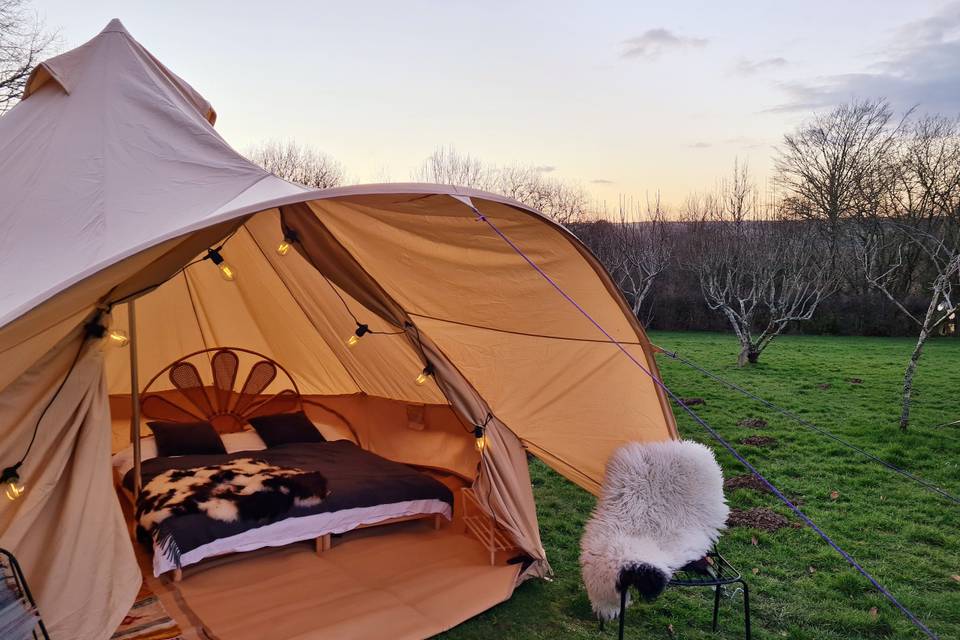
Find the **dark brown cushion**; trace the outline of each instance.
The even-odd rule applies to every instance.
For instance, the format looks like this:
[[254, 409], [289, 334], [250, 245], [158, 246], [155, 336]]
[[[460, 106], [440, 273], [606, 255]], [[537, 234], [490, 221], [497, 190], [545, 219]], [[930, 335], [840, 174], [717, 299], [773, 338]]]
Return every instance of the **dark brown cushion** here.
[[248, 419], [268, 448], [290, 443], [317, 443], [326, 441], [321, 433], [303, 412], [252, 417]]
[[175, 423], [154, 421], [147, 423], [154, 435], [157, 447], [158, 455], [164, 457], [186, 455], [225, 454], [226, 450], [219, 435], [211, 424], [207, 422], [189, 423]]

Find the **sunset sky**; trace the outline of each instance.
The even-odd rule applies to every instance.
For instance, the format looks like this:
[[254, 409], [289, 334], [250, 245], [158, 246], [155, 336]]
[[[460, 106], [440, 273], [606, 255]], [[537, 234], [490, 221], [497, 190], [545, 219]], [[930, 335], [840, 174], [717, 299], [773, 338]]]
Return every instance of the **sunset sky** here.
[[960, 113], [960, 2], [885, 0], [778, 2], [460, 2], [226, 2], [76, 2], [72, 0], [38, 0], [32, 5], [50, 28], [59, 29], [64, 50], [83, 43], [117, 16], [137, 39], [208, 98], [219, 112], [218, 131], [239, 150], [269, 139], [291, 139], [320, 148], [343, 163], [351, 182], [406, 181], [436, 146], [451, 146], [491, 163], [530, 165], [561, 179], [578, 181], [601, 200], [615, 201], [620, 194], [641, 198], [659, 189], [668, 203], [681, 202], [688, 191], [709, 188], [731, 169], [735, 156], [747, 161], [760, 182], [769, 175], [772, 150], [783, 134], [812, 112], [852, 97], [888, 97], [898, 109], [918, 104], [923, 110]]

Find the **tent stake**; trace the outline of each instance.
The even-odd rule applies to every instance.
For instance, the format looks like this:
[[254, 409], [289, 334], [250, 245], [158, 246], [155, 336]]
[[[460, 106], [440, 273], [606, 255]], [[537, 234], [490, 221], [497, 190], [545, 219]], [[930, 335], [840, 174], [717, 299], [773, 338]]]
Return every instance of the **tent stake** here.
[[140, 408], [138, 367], [137, 336], [135, 301], [131, 300], [127, 304], [128, 311], [129, 337], [131, 388], [131, 419], [130, 432], [134, 458], [134, 499], [138, 498], [142, 487], [141, 472]]

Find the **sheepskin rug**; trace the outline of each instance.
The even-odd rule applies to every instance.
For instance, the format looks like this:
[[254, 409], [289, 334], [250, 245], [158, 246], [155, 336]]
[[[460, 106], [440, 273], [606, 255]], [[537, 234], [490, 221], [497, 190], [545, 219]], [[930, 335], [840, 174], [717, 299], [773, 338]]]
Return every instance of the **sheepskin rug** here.
[[580, 564], [583, 578], [594, 612], [605, 621], [619, 616], [621, 588], [636, 587], [644, 599], [652, 600], [662, 592], [674, 571], [702, 557], [713, 547], [724, 527], [729, 510], [724, 499], [722, 473], [712, 451], [704, 445], [691, 441], [667, 441], [655, 443], [631, 443], [617, 449], [608, 461], [600, 498], [586, 526], [581, 542]]
[[169, 517], [193, 514], [203, 514], [212, 519], [227, 522], [243, 521], [254, 522], [271, 520], [284, 514], [294, 507], [311, 507], [320, 504], [328, 494], [326, 478], [318, 472], [307, 472], [301, 469], [277, 467], [259, 459], [240, 458], [225, 463], [181, 470], [169, 470], [158, 475], [144, 486], [139, 496], [136, 515], [139, 525], [150, 533]]

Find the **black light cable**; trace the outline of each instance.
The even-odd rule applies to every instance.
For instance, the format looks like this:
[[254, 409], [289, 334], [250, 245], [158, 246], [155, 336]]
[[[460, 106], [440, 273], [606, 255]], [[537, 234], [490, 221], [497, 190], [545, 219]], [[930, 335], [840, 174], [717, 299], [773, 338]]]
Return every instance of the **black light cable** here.
[[11, 501], [19, 499], [24, 493], [26, 489], [20, 478], [19, 471], [33, 447], [40, 427], [45, 416], [65, 386], [80, 358], [88, 338], [101, 339], [108, 335], [107, 328], [100, 322], [103, 312], [101, 309], [92, 320], [84, 325], [84, 334], [78, 349], [65, 375], [41, 412], [34, 426], [31, 438], [25, 451], [16, 463], [3, 469], [0, 473], [0, 483], [3, 487], [5, 496]]

